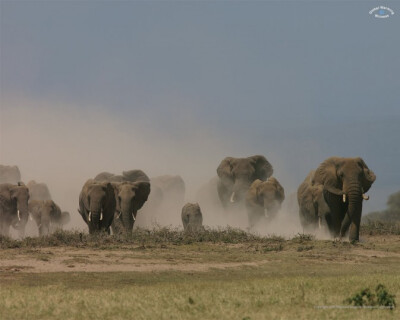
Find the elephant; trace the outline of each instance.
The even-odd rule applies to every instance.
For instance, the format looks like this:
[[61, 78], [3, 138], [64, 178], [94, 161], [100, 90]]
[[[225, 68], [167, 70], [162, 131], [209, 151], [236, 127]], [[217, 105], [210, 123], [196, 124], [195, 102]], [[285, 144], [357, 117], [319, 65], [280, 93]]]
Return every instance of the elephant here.
[[273, 167], [263, 155], [257, 155], [246, 158], [239, 158], [227, 157], [223, 160], [221, 162], [217, 169], [217, 172], [219, 179], [217, 187], [218, 194], [222, 205], [226, 208], [229, 202], [233, 203], [238, 202], [244, 199], [248, 190], [253, 182], [258, 179], [265, 182], [273, 173]]
[[37, 225], [40, 236], [48, 235], [49, 233], [58, 228], [61, 228], [64, 223], [69, 219], [69, 212], [62, 212], [59, 206], [52, 200], [31, 200], [28, 205], [29, 213], [33, 218]]
[[199, 231], [203, 229], [202, 225], [203, 221], [203, 218], [202, 213], [200, 207], [198, 203], [187, 203], [183, 206], [181, 214], [182, 221], [184, 228], [185, 231]]
[[322, 185], [324, 198], [329, 208], [329, 212], [326, 216], [326, 222], [333, 236], [342, 238], [349, 230], [349, 241], [354, 242], [359, 240], [359, 234], [363, 200], [368, 200], [369, 198], [365, 193], [369, 190], [376, 179], [375, 173], [369, 169], [363, 159], [359, 157], [355, 158], [330, 157], [320, 164], [315, 172], [312, 185]]
[[164, 176], [159, 176], [151, 178], [152, 186], [156, 186], [160, 188], [163, 196], [165, 200], [170, 199], [170, 201], [175, 203], [178, 202], [179, 204], [183, 203], [185, 195], [185, 185], [184, 181], [181, 176], [177, 175], [162, 175]]
[[251, 229], [259, 222], [262, 217], [266, 217], [268, 221], [272, 220], [280, 209], [281, 205], [285, 198], [284, 189], [276, 178], [271, 177], [264, 181], [258, 179], [253, 182], [250, 187], [246, 195], [245, 203], [248, 215], [249, 225]]
[[[181, 176], [177, 175], [164, 175], [160, 176], [157, 176], [150, 179], [152, 189], [147, 202], [143, 209], [143, 214], [137, 224], [148, 226], [154, 223], [165, 225], [173, 223], [179, 223], [179, 217], [176, 217], [175, 212], [181, 209], [182, 205], [184, 204], [185, 192], [185, 183]], [[174, 218], [178, 218], [175, 222]]]
[[116, 205], [114, 189], [110, 182], [100, 182], [89, 178], [84, 185], [79, 196], [79, 208], [78, 210], [84, 220], [88, 225], [90, 234], [92, 234], [101, 231], [106, 231], [108, 232], [114, 217]]
[[114, 234], [123, 233], [131, 233], [135, 222], [138, 210], [141, 209], [144, 204], [147, 200], [150, 192], [150, 180], [146, 174], [141, 170], [130, 170], [128, 171], [123, 171], [123, 175], [116, 175], [106, 172], [102, 172], [95, 177], [95, 180], [103, 182], [111, 182], [114, 192], [116, 204], [116, 210], [114, 214], [114, 218], [112, 224], [112, 229]]
[[21, 238], [25, 236], [25, 227], [28, 220], [29, 215], [28, 210], [29, 190], [22, 182], [18, 182], [16, 185], [7, 183], [5, 184], [0, 184], [0, 234], [5, 236], [9, 236], [9, 228], [11, 225], [16, 229], [17, 229]]
[[320, 230], [324, 224], [325, 226], [326, 217], [329, 213], [330, 209], [324, 197], [323, 185], [319, 184], [313, 184], [314, 174], [315, 176], [315, 170], [311, 170], [303, 182], [299, 187], [297, 193], [297, 199], [299, 207], [299, 211], [300, 222], [303, 228], [308, 231], [314, 231], [317, 227], [317, 225]]
[[27, 187], [29, 188], [30, 200], [52, 200], [52, 198], [49, 190], [46, 184], [44, 183], [37, 183], [36, 181], [32, 180], [27, 183]]
[[16, 166], [12, 166], [0, 165], [0, 184], [6, 183], [17, 184], [20, 180], [21, 182], [21, 176], [19, 168]]
[[120, 233], [131, 234], [136, 219], [137, 213], [142, 207], [147, 200], [150, 193], [150, 182], [143, 181], [132, 182], [128, 181], [113, 184], [116, 202], [116, 215], [112, 227], [114, 233]]

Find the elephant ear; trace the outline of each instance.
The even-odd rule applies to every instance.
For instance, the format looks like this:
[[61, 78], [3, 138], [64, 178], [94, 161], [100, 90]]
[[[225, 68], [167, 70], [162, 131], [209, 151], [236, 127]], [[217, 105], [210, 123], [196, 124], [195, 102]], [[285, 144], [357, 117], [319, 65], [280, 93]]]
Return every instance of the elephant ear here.
[[362, 158], [359, 158], [359, 164], [362, 166], [364, 175], [363, 174], [362, 182], [363, 190], [364, 192], [368, 192], [368, 191], [376, 179], [376, 176], [374, 172], [368, 168], [368, 167]]
[[285, 194], [284, 189], [277, 179], [274, 178], [273, 177], [276, 188], [276, 191], [275, 196], [278, 201], [283, 202], [285, 198]]
[[51, 215], [53, 220], [58, 222], [59, 220], [60, 222], [61, 216], [61, 210], [60, 208], [54, 201], [50, 200], [52, 203], [52, 213]]
[[260, 203], [262, 203], [261, 199], [262, 183], [264, 182], [258, 179], [254, 181], [253, 182], [247, 192], [246, 199], [246, 203], [260, 205]]
[[150, 182], [149, 182], [141, 181], [143, 182], [138, 182], [134, 183], [136, 191], [136, 197], [135, 195], [136, 205], [136, 210], [139, 210], [144, 204], [147, 200], [150, 193], [151, 188], [150, 187]]
[[106, 182], [102, 184], [105, 189], [107, 195], [106, 198], [107, 199], [106, 202], [105, 207], [108, 209], [106, 210], [115, 211], [115, 206], [116, 202], [115, 197], [115, 190], [112, 183], [110, 182]]
[[116, 199], [118, 199], [119, 189], [120, 183], [112, 182], [111, 181], [111, 185], [113, 188], [113, 192], [116, 204], [116, 209], [114, 210], [119, 211], [120, 211], [119, 201]]
[[324, 192], [328, 192], [339, 196], [343, 195], [342, 186], [343, 188], [342, 182], [339, 178], [337, 174], [337, 170], [342, 163], [343, 162], [342, 158], [332, 157], [322, 162], [315, 172], [313, 181], [317, 184], [322, 184], [324, 188]]
[[265, 157], [261, 155], [256, 155], [248, 158], [252, 161], [255, 171], [255, 178], [265, 181], [273, 174], [273, 167]]
[[223, 159], [217, 169], [217, 173], [219, 177], [222, 181], [233, 181], [234, 177], [233, 178], [232, 167], [232, 163], [234, 159], [235, 158], [230, 157], [226, 157], [224, 160]]

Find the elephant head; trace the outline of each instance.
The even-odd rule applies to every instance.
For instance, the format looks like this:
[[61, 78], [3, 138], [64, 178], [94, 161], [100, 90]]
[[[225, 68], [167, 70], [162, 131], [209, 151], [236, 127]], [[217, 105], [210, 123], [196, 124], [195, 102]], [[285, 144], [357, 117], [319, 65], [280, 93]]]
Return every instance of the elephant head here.
[[185, 231], [200, 231], [202, 228], [203, 218], [202, 213], [200, 207], [198, 203], [188, 203], [183, 206], [181, 214], [182, 221], [184, 228]]
[[270, 217], [274, 217], [281, 207], [282, 202], [285, 198], [284, 189], [275, 177], [271, 177], [266, 181], [257, 180], [253, 182], [251, 189], [254, 187], [255, 196], [256, 196], [255, 200], [259, 206], [263, 207], [265, 214]]
[[259, 179], [264, 181], [272, 175], [273, 171], [272, 166], [263, 155], [257, 155], [246, 158], [239, 158], [227, 157], [221, 162], [217, 169], [217, 173], [220, 179], [218, 183], [218, 193], [221, 201], [225, 206], [228, 199], [232, 203], [243, 199], [245, 194], [254, 180]]
[[376, 178], [374, 172], [370, 170], [362, 158], [345, 158], [331, 157], [324, 161], [318, 168], [315, 173], [313, 180], [314, 184], [319, 184], [323, 186], [324, 197], [328, 204], [331, 210], [331, 227], [336, 235], [340, 232], [340, 236], [344, 236], [350, 226], [349, 240], [354, 241], [359, 240], [359, 230], [362, 211], [362, 201], [370, 198], [364, 194], [370, 189]]
[[137, 182], [123, 182], [118, 184], [114, 184], [114, 187], [116, 199], [116, 208], [117, 216], [116, 218], [121, 220], [123, 227], [124, 231], [128, 233], [132, 232], [133, 226], [136, 219], [137, 211], [142, 208], [143, 205], [147, 200], [150, 193], [150, 182], [144, 181], [139, 181]]
[[284, 189], [275, 177], [271, 177], [266, 181], [262, 181], [258, 179], [253, 182], [250, 187], [247, 193], [246, 198], [246, 206], [248, 214], [250, 227], [253, 227], [263, 216], [270, 220], [274, 218], [281, 207], [282, 202], [285, 198]]
[[36, 223], [38, 227], [40, 237], [41, 236], [50, 234], [52, 224], [58, 225], [61, 218], [61, 212], [60, 208], [54, 201], [50, 200], [33, 200], [29, 202], [29, 211]]
[[84, 221], [88, 224], [90, 233], [101, 230], [105, 231], [108, 230], [112, 222], [115, 209], [115, 199], [113, 185], [109, 182], [99, 182], [92, 180], [88, 180], [85, 184], [80, 195], [80, 207], [79, 211]]
[[8, 195], [8, 200], [10, 207], [11, 219], [11, 224], [14, 228], [18, 230], [20, 238], [25, 235], [25, 227], [28, 220], [29, 214], [28, 208], [29, 192], [28, 188], [22, 182], [18, 182], [18, 184], [16, 185], [9, 184], [5, 184]]

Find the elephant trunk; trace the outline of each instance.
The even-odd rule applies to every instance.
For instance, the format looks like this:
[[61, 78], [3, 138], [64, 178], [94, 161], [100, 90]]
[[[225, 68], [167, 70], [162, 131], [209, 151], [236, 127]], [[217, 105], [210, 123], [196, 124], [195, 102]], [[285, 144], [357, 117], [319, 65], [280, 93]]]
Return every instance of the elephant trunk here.
[[88, 215], [89, 229], [90, 233], [92, 233], [100, 230], [101, 226], [100, 213], [102, 211], [89, 211]]
[[363, 200], [362, 191], [358, 184], [354, 184], [350, 186], [347, 193], [348, 197], [348, 209], [342, 224], [341, 229], [341, 237], [345, 234], [350, 225], [349, 238], [350, 241], [359, 241], [359, 233], [361, 217], [362, 209], [362, 198]]
[[121, 218], [125, 233], [131, 233], [136, 219], [136, 213], [131, 203], [127, 204], [121, 204]]

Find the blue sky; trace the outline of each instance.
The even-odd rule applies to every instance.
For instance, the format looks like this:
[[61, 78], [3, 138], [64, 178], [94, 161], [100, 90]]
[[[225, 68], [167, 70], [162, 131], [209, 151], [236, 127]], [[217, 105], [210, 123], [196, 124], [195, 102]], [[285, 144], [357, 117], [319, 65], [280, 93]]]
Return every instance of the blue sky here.
[[[13, 100], [35, 101], [23, 107], [33, 109], [41, 101], [49, 102], [52, 111], [62, 115], [66, 104], [82, 109], [100, 110], [120, 120], [121, 126], [144, 127], [167, 139], [189, 144], [193, 129], [198, 137], [204, 130], [208, 140], [219, 139], [218, 151], [209, 155], [210, 161], [217, 166], [223, 155], [242, 156], [261, 153], [272, 159], [277, 172], [295, 184], [300, 183], [308, 172], [329, 156], [362, 156], [378, 178], [374, 187], [376, 200], [366, 207], [372, 210], [383, 206], [389, 193], [400, 190], [400, 174], [396, 167], [400, 161], [400, 79], [399, 2], [385, 1], [396, 13], [388, 19], [376, 19], [367, 13], [380, 1], [266, 1], [262, 2], [240, 1], [236, 2], [120, 1], [1, 1], [1, 64], [2, 144], [13, 137], [5, 128], [5, 117]], [[13, 161], [12, 148], [7, 148], [7, 155], [2, 155], [4, 161]]]

